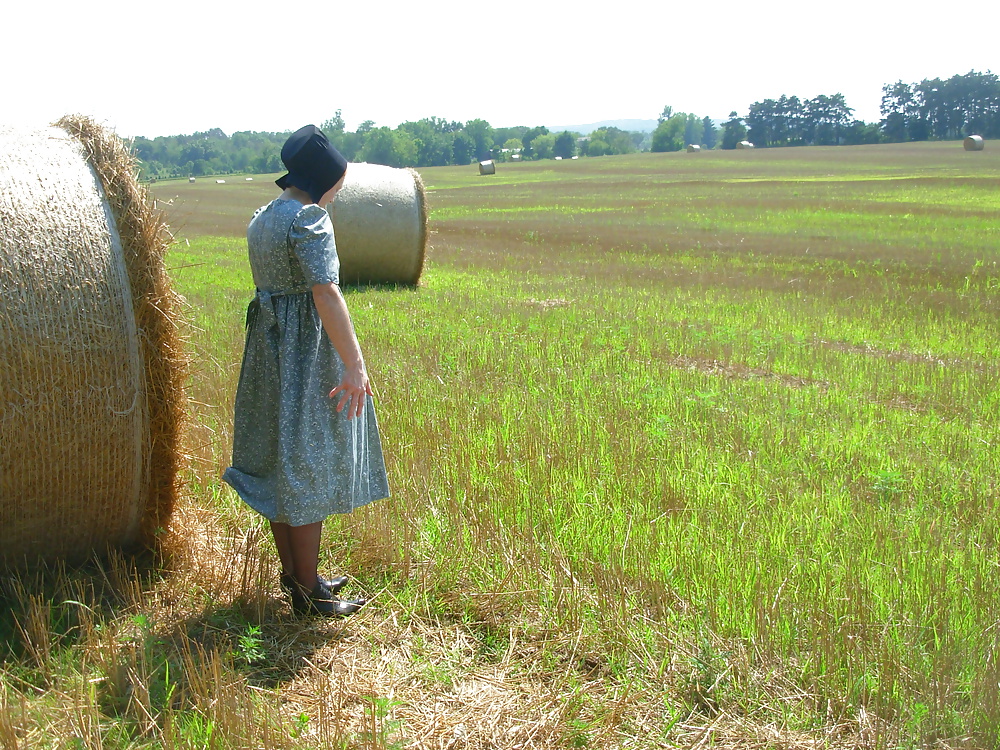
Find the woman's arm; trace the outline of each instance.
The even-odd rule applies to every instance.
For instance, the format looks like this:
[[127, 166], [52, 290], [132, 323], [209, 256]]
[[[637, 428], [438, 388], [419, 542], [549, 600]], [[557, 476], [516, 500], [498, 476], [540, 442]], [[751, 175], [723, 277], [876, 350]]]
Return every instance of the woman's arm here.
[[333, 346], [341, 358], [345, 366], [342, 382], [330, 392], [329, 397], [334, 398], [339, 392], [340, 398], [336, 408], [339, 413], [347, 405], [347, 419], [362, 415], [366, 395], [373, 395], [360, 347], [356, 337], [345, 301], [338, 286], [332, 282], [312, 286], [313, 298], [324, 328]]

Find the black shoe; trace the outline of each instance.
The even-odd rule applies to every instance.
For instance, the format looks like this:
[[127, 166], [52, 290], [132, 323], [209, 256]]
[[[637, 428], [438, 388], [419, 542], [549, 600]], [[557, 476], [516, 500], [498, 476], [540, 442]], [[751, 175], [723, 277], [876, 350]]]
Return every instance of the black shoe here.
[[339, 599], [321, 579], [312, 591], [308, 593], [302, 586], [297, 586], [297, 590], [292, 596], [293, 609], [302, 614], [312, 614], [330, 617], [346, 617], [359, 611], [366, 602], [366, 599], [348, 600]]
[[[332, 579], [326, 579], [321, 574], [316, 577], [320, 583], [323, 584], [334, 594], [338, 593], [349, 581], [348, 576], [339, 576]], [[283, 591], [293, 599], [298, 592], [299, 586], [293, 574], [288, 574], [282, 573], [280, 579], [280, 584]]]

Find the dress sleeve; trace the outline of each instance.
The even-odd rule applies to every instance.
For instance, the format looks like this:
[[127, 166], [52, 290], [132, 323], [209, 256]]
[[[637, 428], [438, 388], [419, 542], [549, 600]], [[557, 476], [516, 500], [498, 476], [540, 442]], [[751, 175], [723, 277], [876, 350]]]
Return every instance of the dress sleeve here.
[[339, 271], [340, 265], [337, 253], [332, 222], [326, 210], [318, 205], [312, 204], [303, 207], [294, 220], [288, 234], [289, 246], [299, 261], [304, 278], [309, 286], [332, 282], [339, 285]]

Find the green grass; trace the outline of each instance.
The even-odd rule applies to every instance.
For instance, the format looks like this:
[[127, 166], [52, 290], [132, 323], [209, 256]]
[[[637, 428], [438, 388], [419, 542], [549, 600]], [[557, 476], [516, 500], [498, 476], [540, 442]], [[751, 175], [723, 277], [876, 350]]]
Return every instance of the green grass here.
[[[993, 587], [997, 558], [997, 290], [996, 168], [942, 178], [937, 169], [899, 166], [892, 182], [858, 164], [776, 162], [780, 175], [720, 179], [721, 156], [694, 183], [650, 169], [651, 156], [563, 165], [499, 167], [506, 181], [428, 169], [436, 239], [423, 288], [412, 292], [353, 292], [348, 300], [374, 374], [393, 470], [395, 496], [382, 511], [410, 528], [396, 565], [418, 554], [436, 562], [437, 587], [486, 588], [509, 574], [512, 556], [532, 559], [529, 585], [558, 628], [579, 617], [599, 639], [612, 612], [647, 611], [655, 626], [622, 632], [624, 652], [640, 647], [660, 662], [670, 660], [669, 644], [707, 632], [754, 653], [741, 668], [782, 670], [821, 709], [844, 718], [862, 704], [896, 725], [920, 726], [920, 737], [956, 737], [973, 725], [995, 738], [997, 688], [988, 660], [1000, 611]], [[616, 580], [618, 589], [598, 593], [608, 610], [576, 611], [548, 577], [561, 565], [573, 581]], [[726, 696], [732, 710], [757, 710], [762, 697], [732, 675]], [[823, 718], [799, 707], [791, 724], [809, 727]]]
[[[952, 144], [637, 156], [498, 166], [497, 177], [479, 177], [474, 167], [427, 169], [433, 245], [419, 289], [348, 289], [348, 302], [375, 386], [394, 497], [328, 524], [324, 556], [377, 592], [372, 620], [351, 621], [347, 643], [370, 652], [343, 680], [390, 663], [392, 674], [353, 691], [359, 725], [339, 737], [350, 746], [385, 747], [432, 730], [417, 708], [429, 695], [442, 702], [440, 721], [460, 721], [446, 707], [478, 673], [522, 690], [513, 706], [561, 705], [558, 715], [524, 709], [551, 747], [692, 746], [709, 738], [718, 745], [921, 747], [997, 746], [1000, 741], [1000, 674], [997, 669], [1000, 396], [997, 388], [1000, 236], [995, 227], [1000, 164], [996, 151], [968, 155]], [[233, 226], [229, 235], [182, 232], [167, 261], [186, 305], [193, 354], [192, 503], [217, 519], [225, 540], [260, 526], [217, 479], [228, 460], [231, 407], [242, 343], [242, 313], [252, 289], [238, 226], [256, 206], [177, 184], [171, 210], [194, 226]], [[298, 697], [303, 677], [282, 658], [284, 628], [251, 593], [224, 592], [203, 601], [210, 641], [224, 644], [188, 670], [216, 669], [218, 680], [174, 707], [162, 699], [168, 653], [184, 669], [184, 638], [151, 648], [160, 736], [194, 747], [227, 718], [198, 702], [253, 694], [261, 709], [245, 709], [259, 745], [273, 710], [287, 746], [312, 746], [323, 720], [316, 703]], [[525, 740], [513, 730], [489, 735], [497, 747]], [[196, 565], [184, 581], [211, 590]], [[332, 688], [317, 676], [310, 689], [327, 696]], [[136, 731], [110, 745], [139, 745]], [[47, 671], [23, 666], [29, 682]]]

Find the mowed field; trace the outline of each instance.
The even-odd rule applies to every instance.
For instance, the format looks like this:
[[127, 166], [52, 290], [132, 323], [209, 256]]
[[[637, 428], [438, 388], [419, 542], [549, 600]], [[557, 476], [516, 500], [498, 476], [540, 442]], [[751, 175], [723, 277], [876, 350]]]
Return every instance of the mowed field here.
[[243, 312], [253, 290], [242, 236], [251, 211], [278, 194], [269, 176], [157, 183], [152, 190], [177, 239], [167, 260], [184, 304], [192, 357], [189, 492], [167, 535], [167, 557], [151, 569], [121, 559], [99, 566], [105, 585], [87, 571], [20, 581], [23, 602], [13, 616], [0, 696], [0, 739], [10, 746], [213, 747], [872, 747], [996, 747], [1000, 742], [998, 442], [1000, 438], [1000, 148], [967, 154], [959, 142], [630, 156], [499, 165], [495, 176], [479, 176], [475, 166], [421, 169], [431, 210], [431, 245], [420, 287], [345, 289], [375, 388], [394, 497], [327, 523], [323, 570], [350, 573], [372, 602], [360, 615], [337, 624], [295, 619], [277, 592], [276, 559], [261, 522], [218, 480], [229, 459], [233, 397], [241, 356]]

